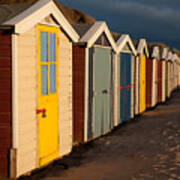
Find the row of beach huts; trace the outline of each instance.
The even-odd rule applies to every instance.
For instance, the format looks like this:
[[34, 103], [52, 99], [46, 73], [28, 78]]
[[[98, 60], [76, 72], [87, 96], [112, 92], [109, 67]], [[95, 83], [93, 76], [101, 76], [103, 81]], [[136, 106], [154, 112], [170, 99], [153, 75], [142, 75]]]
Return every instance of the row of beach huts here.
[[131, 119], [136, 115], [143, 113], [146, 109], [154, 107], [159, 103], [163, 103], [171, 96], [171, 92], [179, 87], [180, 83], [180, 59], [177, 54], [167, 48], [163, 48], [157, 45], [149, 47], [145, 39], [141, 39], [137, 41], [132, 41], [129, 35], [112, 34], [107, 26], [105, 22], [96, 22], [93, 24], [82, 24], [70, 25], [61, 12], [52, 0], [40, 0], [35, 3], [29, 4], [22, 4], [0, 5], [0, 176], [7, 177], [17, 178], [34, 170], [45, 166], [55, 160], [61, 158], [71, 152], [73, 146], [90, 141], [103, 135], [108, 133], [116, 126]]

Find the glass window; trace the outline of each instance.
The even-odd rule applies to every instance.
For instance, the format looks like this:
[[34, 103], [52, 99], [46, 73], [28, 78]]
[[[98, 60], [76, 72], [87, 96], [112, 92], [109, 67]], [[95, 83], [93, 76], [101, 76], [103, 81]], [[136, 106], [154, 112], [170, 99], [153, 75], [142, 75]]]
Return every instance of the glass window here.
[[50, 93], [55, 93], [56, 91], [56, 66], [52, 64], [50, 66]]
[[41, 65], [41, 94], [43, 95], [47, 95], [48, 93], [48, 66], [46, 65]]
[[41, 62], [47, 62], [48, 60], [48, 33], [46, 32], [41, 32], [40, 39], [41, 37]]
[[49, 40], [50, 44], [49, 48], [50, 52], [50, 62], [55, 62], [56, 57], [55, 52], [56, 54], [55, 43], [56, 35], [53, 33], [49, 33]]

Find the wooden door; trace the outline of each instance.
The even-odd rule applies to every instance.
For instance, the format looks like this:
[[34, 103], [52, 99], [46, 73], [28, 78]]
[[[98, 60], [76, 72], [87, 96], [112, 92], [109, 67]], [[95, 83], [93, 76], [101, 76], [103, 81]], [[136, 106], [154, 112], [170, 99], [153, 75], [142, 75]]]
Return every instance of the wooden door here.
[[111, 111], [110, 113], [111, 105], [111, 74], [112, 76], [111, 67], [112, 66], [111, 59], [111, 49], [109, 48], [100, 48], [96, 47], [94, 48], [93, 61], [93, 106], [93, 124], [92, 128], [93, 130], [94, 138], [98, 137], [110, 131], [112, 125], [111, 124]]
[[130, 119], [131, 113], [131, 55], [128, 53], [121, 53], [120, 56], [120, 114], [121, 122], [124, 122]]
[[152, 74], [153, 68], [153, 63], [152, 59], [147, 59], [146, 64], [146, 107], [150, 108], [152, 105], [152, 86], [153, 72]]
[[38, 166], [40, 167], [50, 162], [58, 157], [58, 99], [58, 47], [57, 43], [58, 33], [58, 28], [42, 25], [38, 25], [38, 107], [37, 111], [38, 119]]
[[131, 94], [132, 83], [131, 81], [132, 77], [131, 76], [132, 70], [132, 66], [131, 62], [132, 64], [131, 54], [127, 53], [126, 54], [126, 97], [127, 95], [126, 104], [126, 120], [130, 120], [131, 116], [131, 97], [132, 99]]
[[140, 88], [139, 86], [140, 90], [140, 95], [139, 99], [140, 98], [139, 102], [140, 102], [139, 112], [141, 113], [145, 111], [146, 107], [146, 58], [145, 56], [141, 56], [140, 59]]

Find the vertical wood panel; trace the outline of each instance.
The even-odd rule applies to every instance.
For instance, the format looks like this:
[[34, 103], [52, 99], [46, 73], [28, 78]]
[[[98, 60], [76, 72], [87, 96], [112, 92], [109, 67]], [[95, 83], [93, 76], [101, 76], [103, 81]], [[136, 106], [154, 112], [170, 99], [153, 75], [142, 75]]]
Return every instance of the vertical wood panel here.
[[9, 161], [10, 157], [9, 157], [11, 145], [12, 145], [12, 121], [11, 123], [12, 115], [12, 105], [11, 92], [12, 86], [11, 88], [12, 81], [11, 68], [12, 70], [11, 61], [11, 34], [5, 34], [2, 32], [0, 32], [0, 83], [1, 81], [0, 90], [0, 176], [6, 176], [6, 178], [9, 174]]
[[150, 108], [152, 103], [151, 98], [152, 100], [152, 74], [153, 76], [152, 71], [153, 66], [152, 68], [153, 63], [152, 59], [147, 59], [146, 64], [146, 104], [147, 108]]
[[162, 102], [162, 61], [160, 61], [162, 60], [158, 61], [158, 101], [159, 103]]
[[74, 45], [73, 48], [73, 141], [76, 143], [82, 142], [84, 138], [84, 101], [85, 83], [85, 48], [78, 45]]

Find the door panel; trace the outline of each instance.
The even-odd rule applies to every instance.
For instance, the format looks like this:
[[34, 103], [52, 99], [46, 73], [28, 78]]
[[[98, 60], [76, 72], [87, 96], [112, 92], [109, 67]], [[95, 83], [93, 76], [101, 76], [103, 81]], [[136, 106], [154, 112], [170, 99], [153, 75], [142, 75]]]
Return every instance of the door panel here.
[[126, 104], [126, 110], [127, 108], [126, 113], [126, 120], [130, 120], [131, 116], [131, 71], [132, 73], [131, 68], [131, 56], [130, 54], [126, 54], [126, 95], [127, 93], [126, 97], [127, 95]]
[[120, 92], [120, 112], [121, 122], [125, 122], [126, 106], [126, 88], [125, 90], [126, 82], [126, 57], [124, 53], [121, 53], [120, 56], [120, 88], [119, 86], [120, 90], [119, 88]]
[[111, 90], [111, 50], [107, 48], [100, 48], [96, 47], [95, 49], [94, 47], [93, 64], [93, 126], [94, 138], [98, 137], [106, 133], [110, 130], [111, 124], [110, 120], [111, 96], [110, 92]]
[[58, 151], [58, 83], [57, 79], [58, 75], [58, 47], [57, 43], [58, 33], [58, 28], [42, 25], [38, 25], [38, 108], [37, 112], [38, 118], [38, 166], [40, 167], [48, 163], [57, 158], [59, 154]]
[[121, 120], [121, 115], [120, 117], [121, 108], [120, 110], [121, 106], [121, 95], [120, 97], [121, 93], [121, 88], [120, 90], [121, 82], [121, 77], [120, 79], [121, 75], [120, 74], [121, 70], [120, 55], [118, 55], [117, 60], [117, 123], [120, 124]]
[[130, 119], [131, 111], [131, 55], [127, 53], [121, 53], [120, 56], [120, 113], [121, 121], [124, 122]]
[[140, 113], [144, 112], [146, 108], [146, 60], [145, 56], [141, 56], [140, 61]]

